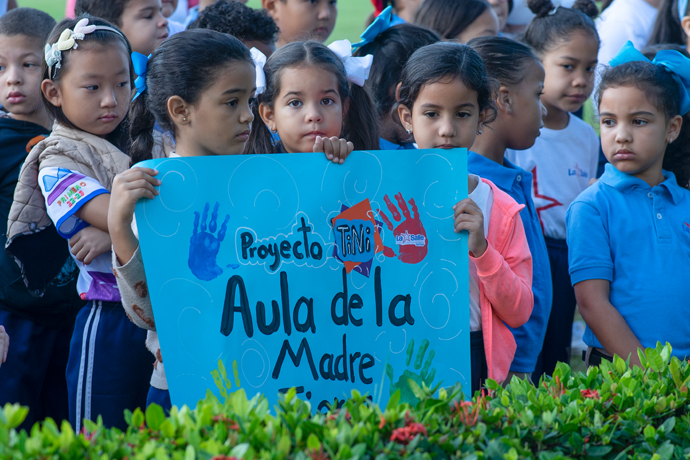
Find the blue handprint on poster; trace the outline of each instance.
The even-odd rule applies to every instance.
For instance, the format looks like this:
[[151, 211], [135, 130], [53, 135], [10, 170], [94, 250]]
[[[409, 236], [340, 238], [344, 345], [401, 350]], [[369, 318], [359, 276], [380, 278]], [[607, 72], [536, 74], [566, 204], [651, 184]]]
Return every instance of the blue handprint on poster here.
[[470, 383], [469, 345], [468, 254], [465, 235], [453, 233], [453, 204], [467, 196], [466, 153], [458, 151], [354, 152], [343, 165], [334, 165], [318, 154], [262, 155], [151, 160], [145, 165], [160, 170], [160, 196], [137, 203], [137, 222], [153, 307], [173, 404], [194, 405], [209, 389], [218, 394], [241, 387], [250, 395], [261, 392], [274, 402], [280, 392], [292, 387], [318, 411], [345, 400], [353, 388], [370, 395], [376, 403], [385, 404], [391, 394], [400, 389], [403, 400], [415, 403], [414, 387]]
[[227, 214], [216, 237], [214, 234], [217, 228], [218, 214], [220, 204], [216, 203], [213, 210], [207, 231], [207, 222], [209, 207], [209, 203], [205, 203], [200, 223], [200, 215], [196, 210], [194, 213], [194, 225], [193, 234], [190, 241], [188, 266], [193, 274], [200, 280], [209, 281], [214, 279], [221, 275], [223, 271], [218, 265], [216, 260], [221, 244], [225, 238], [228, 222], [230, 218]]

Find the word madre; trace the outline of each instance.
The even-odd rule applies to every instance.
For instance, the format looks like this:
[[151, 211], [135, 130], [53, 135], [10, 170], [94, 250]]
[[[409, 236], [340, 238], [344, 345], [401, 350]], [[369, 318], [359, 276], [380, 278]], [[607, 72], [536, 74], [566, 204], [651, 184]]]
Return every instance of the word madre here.
[[305, 266], [316, 268], [323, 266], [328, 258], [324, 253], [326, 244], [323, 238], [315, 232], [313, 224], [311, 224], [307, 215], [300, 212], [296, 217], [290, 232], [286, 235], [280, 234], [263, 239], [259, 238], [254, 230], [244, 227], [236, 229], [236, 243], [237, 257], [241, 265], [266, 265], [269, 272], [276, 272], [280, 267], [282, 263], [293, 263], [298, 266]]

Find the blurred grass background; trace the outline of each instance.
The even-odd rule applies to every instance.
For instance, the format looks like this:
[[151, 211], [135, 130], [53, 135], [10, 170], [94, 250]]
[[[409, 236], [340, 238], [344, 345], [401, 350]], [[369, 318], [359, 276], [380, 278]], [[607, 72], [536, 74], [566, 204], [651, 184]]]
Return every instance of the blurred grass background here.
[[[373, 10], [370, 0], [342, 0], [337, 3], [339, 11], [335, 29], [329, 40], [348, 39], [354, 43], [359, 41], [359, 36], [364, 29], [364, 24], [367, 17]], [[45, 11], [50, 14], [58, 20], [63, 19], [65, 8], [65, 0], [18, 0], [19, 6], [31, 7]], [[248, 5], [255, 8], [260, 7], [260, 0], [249, 0]]]

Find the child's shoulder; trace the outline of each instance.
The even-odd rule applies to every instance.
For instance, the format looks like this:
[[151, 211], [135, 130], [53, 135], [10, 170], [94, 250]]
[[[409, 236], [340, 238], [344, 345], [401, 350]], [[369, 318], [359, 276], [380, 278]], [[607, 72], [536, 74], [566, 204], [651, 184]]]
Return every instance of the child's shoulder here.
[[481, 181], [486, 184], [491, 188], [493, 196], [493, 208], [499, 208], [507, 217], [511, 217], [519, 213], [525, 206], [520, 204], [507, 193], [502, 190], [490, 180], [483, 177], [481, 177]]

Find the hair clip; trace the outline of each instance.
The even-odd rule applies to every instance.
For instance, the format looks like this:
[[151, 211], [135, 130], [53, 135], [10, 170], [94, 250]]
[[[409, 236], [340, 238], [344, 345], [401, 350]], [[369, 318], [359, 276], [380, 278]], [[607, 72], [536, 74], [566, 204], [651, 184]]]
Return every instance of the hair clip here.
[[373, 60], [373, 55], [369, 55], [362, 57], [352, 57], [352, 47], [349, 40], [339, 40], [330, 44], [328, 48], [336, 54], [340, 58], [344, 65], [348, 81], [357, 85], [363, 87], [365, 82], [368, 78]]
[[615, 67], [630, 62], [650, 62], [655, 65], [659, 66], [669, 72], [677, 84], [679, 91], [680, 101], [680, 115], [684, 115], [690, 112], [690, 60], [679, 52], [674, 50], [663, 50], [658, 52], [652, 62], [633, 46], [632, 41], [628, 41], [610, 62], [611, 67]]
[[352, 45], [352, 49], [356, 49], [360, 47], [368, 44], [374, 41], [378, 35], [384, 32], [394, 26], [405, 23], [406, 22], [392, 12], [392, 6], [388, 6], [381, 12], [367, 29], [360, 36], [361, 40], [359, 43]]
[[152, 55], [146, 56], [140, 53], [136, 52], [132, 52], [131, 56], [134, 72], [137, 76], [137, 77], [134, 83], [137, 91], [132, 101], [133, 101], [143, 93], [147, 89], [146, 82], [146, 77], [148, 65], [148, 62]]
[[265, 92], [266, 88], [266, 78], [265, 74], [264, 69], [267, 59], [265, 55], [261, 51], [254, 47], [250, 49], [250, 53], [255, 66], [256, 74], [256, 90], [255, 95], [257, 96]]
[[560, 6], [560, 1], [554, 8], [547, 13], [547, 15], [552, 16], [550, 15], [555, 15], [561, 5]]
[[51, 71], [54, 65], [56, 70], [61, 67], [62, 52], [78, 48], [77, 40], [83, 40], [85, 36], [99, 30], [105, 30], [110, 31], [122, 36], [120, 32], [112, 27], [104, 26], [89, 25], [89, 18], [83, 18], [75, 25], [74, 30], [66, 29], [61, 33], [56, 43], [50, 45], [46, 44], [44, 50], [44, 55], [48, 68], [49, 78], [51, 78]]

